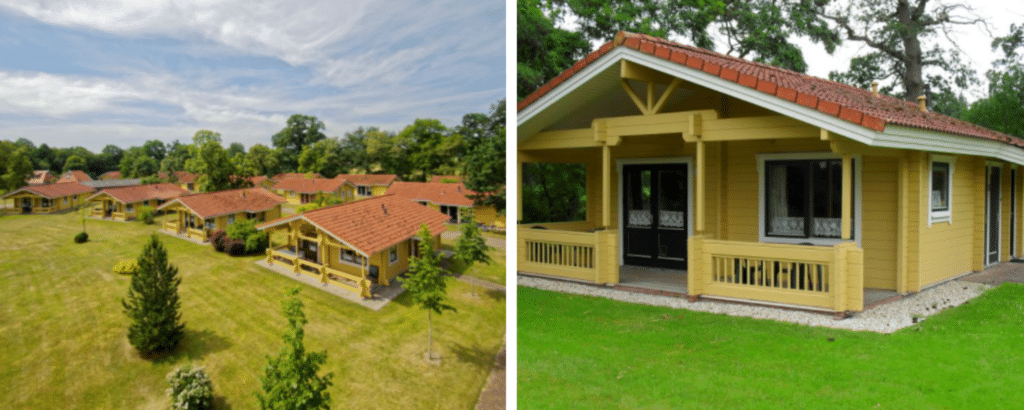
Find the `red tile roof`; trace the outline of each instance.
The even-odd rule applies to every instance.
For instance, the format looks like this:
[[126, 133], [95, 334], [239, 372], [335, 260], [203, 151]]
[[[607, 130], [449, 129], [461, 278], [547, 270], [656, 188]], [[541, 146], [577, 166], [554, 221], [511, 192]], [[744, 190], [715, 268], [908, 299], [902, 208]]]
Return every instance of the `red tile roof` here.
[[372, 255], [410, 238], [415, 236], [419, 231], [421, 224], [427, 224], [432, 235], [437, 235], [445, 230], [445, 223], [450, 217], [428, 207], [422, 206], [393, 195], [380, 196], [323, 208], [274, 220], [258, 225], [258, 230], [285, 223], [301, 218], [319, 227], [329, 234], [368, 255]]
[[381, 186], [389, 186], [396, 180], [397, 176], [392, 174], [340, 174], [335, 177], [335, 179], [343, 179], [347, 180], [355, 185], [360, 186], [376, 185]]
[[102, 174], [97, 178], [101, 180], [116, 179], [121, 179], [122, 177], [121, 172], [119, 171], [109, 171], [107, 172]]
[[164, 209], [174, 204], [179, 203], [191, 210], [201, 218], [206, 219], [222, 215], [244, 212], [259, 212], [269, 210], [287, 200], [261, 187], [257, 187], [188, 195], [179, 197], [162, 205], [157, 209]]
[[935, 112], [921, 112], [915, 103], [883, 95], [875, 97], [870, 91], [776, 67], [733, 57], [651, 36], [620, 31], [612, 41], [608, 42], [517, 103], [517, 111], [521, 111], [589, 65], [616, 47], [626, 47], [688, 68], [706, 73], [809, 108], [860, 126], [877, 131], [884, 131], [887, 124], [898, 125], [1002, 142], [1024, 148], [1023, 140]]
[[464, 181], [462, 176], [448, 175], [435, 175], [427, 182], [435, 182], [452, 183], [456, 182], [460, 183]]
[[91, 199], [101, 195], [106, 194], [118, 201], [125, 204], [129, 204], [152, 199], [167, 200], [175, 198], [189, 193], [190, 192], [173, 183], [159, 183], [157, 184], [142, 185], [122, 187], [106, 188], [88, 198]]
[[265, 176], [255, 176], [247, 178], [254, 186], [258, 186], [263, 182], [268, 180], [269, 179]]
[[307, 193], [309, 194], [323, 192], [335, 192], [340, 187], [348, 182], [344, 179], [337, 179], [315, 178], [308, 179], [304, 178], [288, 178], [280, 181], [272, 187], [273, 189], [291, 191], [297, 193]]
[[29, 192], [51, 199], [80, 194], [90, 193], [95, 190], [88, 186], [75, 182], [64, 182], [44, 185], [36, 185], [26, 186], [8, 193], [3, 196], [3, 198], [22, 192]]
[[52, 173], [48, 170], [33, 170], [33, 176], [26, 180], [26, 183], [33, 185], [45, 184], [53, 182], [57, 177]]
[[415, 201], [428, 201], [435, 204], [443, 205], [472, 206], [474, 201], [466, 195], [474, 195], [477, 193], [465, 188], [462, 183], [420, 182], [394, 182], [387, 191], [387, 194], [394, 194]]
[[311, 178], [323, 178], [319, 173], [280, 173], [270, 178], [275, 182], [280, 181], [284, 179], [299, 178], [307, 178], [308, 175]]
[[89, 181], [94, 180], [83, 171], [79, 170], [73, 170], [66, 173], [57, 181], [58, 183], [69, 182], [76, 182]]

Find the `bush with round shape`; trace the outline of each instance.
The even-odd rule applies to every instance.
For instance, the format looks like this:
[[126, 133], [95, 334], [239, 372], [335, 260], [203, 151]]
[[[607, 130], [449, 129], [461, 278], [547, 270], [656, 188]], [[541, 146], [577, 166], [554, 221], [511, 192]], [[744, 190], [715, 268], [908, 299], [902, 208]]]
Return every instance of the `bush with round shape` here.
[[125, 275], [133, 275], [138, 271], [139, 267], [138, 263], [136, 259], [126, 259], [120, 261], [114, 266], [113, 271], [118, 274]]
[[171, 400], [171, 408], [175, 410], [213, 409], [213, 389], [212, 382], [202, 366], [194, 368], [189, 363], [168, 374], [167, 379], [170, 386], [168, 390]]
[[215, 230], [210, 236], [210, 241], [212, 245], [217, 252], [225, 252], [226, 246], [226, 242], [229, 240], [224, 230]]
[[155, 208], [148, 206], [144, 206], [140, 208], [137, 219], [142, 222], [150, 225], [154, 223], [155, 219]]
[[80, 232], [79, 234], [75, 235], [74, 240], [75, 243], [80, 243], [78, 244], [84, 243], [88, 241], [88, 234], [85, 232]]
[[269, 237], [266, 231], [261, 231], [247, 237], [245, 240], [245, 252], [248, 254], [263, 254], [269, 245]]
[[241, 256], [245, 254], [245, 242], [239, 240], [229, 239], [225, 241], [225, 252], [233, 256]]

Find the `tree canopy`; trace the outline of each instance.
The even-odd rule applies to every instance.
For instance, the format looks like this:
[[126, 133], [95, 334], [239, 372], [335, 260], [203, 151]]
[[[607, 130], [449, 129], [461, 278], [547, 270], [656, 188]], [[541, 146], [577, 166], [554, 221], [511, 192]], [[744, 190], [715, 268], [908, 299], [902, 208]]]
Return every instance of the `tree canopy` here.
[[272, 136], [272, 143], [279, 151], [279, 160], [280, 166], [287, 170], [294, 170], [298, 168], [298, 158], [303, 149], [327, 137], [323, 132], [326, 125], [316, 117], [300, 114], [293, 114], [287, 121], [285, 128]]

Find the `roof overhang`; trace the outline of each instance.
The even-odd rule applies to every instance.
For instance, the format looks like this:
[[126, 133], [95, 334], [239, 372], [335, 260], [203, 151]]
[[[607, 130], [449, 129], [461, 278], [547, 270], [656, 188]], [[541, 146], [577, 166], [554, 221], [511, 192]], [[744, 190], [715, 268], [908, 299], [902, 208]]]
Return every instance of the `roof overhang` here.
[[364, 251], [352, 245], [348, 242], [307, 218], [302, 214], [297, 214], [292, 216], [277, 219], [277, 220], [268, 222], [256, 228], [260, 230], [271, 228], [290, 223], [297, 220], [301, 220], [308, 223], [344, 245], [356, 251], [368, 259], [372, 256], [365, 251]]
[[629, 48], [620, 46], [615, 48], [596, 60], [519, 112], [517, 116], [517, 138], [519, 143], [545, 129], [558, 119], [543, 115], [551, 109], [567, 111], [573, 102], [561, 101], [587, 86], [588, 82], [610, 69], [616, 68], [621, 59], [650, 68], [729, 96], [764, 108], [867, 145], [876, 147], [906, 149], [996, 158], [1012, 163], [1024, 165], [1024, 150], [1001, 142], [903, 126], [888, 124], [882, 132], [876, 131], [742, 85]]

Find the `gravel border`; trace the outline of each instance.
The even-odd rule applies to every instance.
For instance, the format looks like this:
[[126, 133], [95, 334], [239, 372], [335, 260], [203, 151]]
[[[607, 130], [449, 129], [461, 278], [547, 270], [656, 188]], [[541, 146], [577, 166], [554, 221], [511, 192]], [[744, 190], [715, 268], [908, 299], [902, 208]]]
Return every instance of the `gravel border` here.
[[896, 301], [880, 305], [842, 320], [835, 320], [831, 314], [807, 312], [781, 308], [702, 300], [690, 303], [687, 299], [638, 293], [592, 285], [519, 275], [517, 285], [558, 292], [594, 296], [631, 303], [635, 303], [744, 317], [788, 322], [806, 325], [860, 331], [872, 331], [882, 333], [891, 333], [913, 325], [915, 316], [920, 321], [943, 310], [961, 305], [992, 288], [988, 285], [958, 280], [947, 282], [908, 296]]

